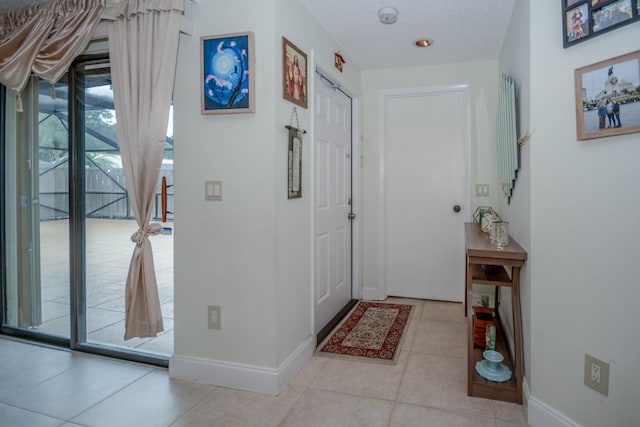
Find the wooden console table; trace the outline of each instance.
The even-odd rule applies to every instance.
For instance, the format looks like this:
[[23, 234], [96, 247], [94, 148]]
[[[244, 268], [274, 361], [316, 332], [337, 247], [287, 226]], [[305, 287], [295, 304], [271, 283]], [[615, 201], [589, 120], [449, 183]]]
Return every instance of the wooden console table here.
[[[491, 245], [488, 234], [482, 233], [476, 223], [465, 223], [466, 247], [466, 280], [465, 313], [468, 318], [468, 395], [478, 397], [500, 400], [522, 404], [522, 344], [520, 310], [518, 290], [519, 276], [520, 269], [528, 255], [517, 242], [511, 238], [508, 246], [500, 250], [495, 246]], [[495, 286], [495, 306], [497, 337], [496, 349], [504, 356], [504, 363], [512, 370], [512, 376], [510, 380], [502, 383], [489, 381], [478, 374], [475, 369], [476, 362], [483, 359], [483, 349], [474, 348], [474, 342], [472, 292], [474, 284]], [[507, 286], [511, 288], [514, 335], [513, 339], [515, 360], [512, 360], [511, 354], [499, 321], [498, 309], [499, 305], [498, 292], [499, 286]], [[483, 269], [481, 265], [492, 266], [499, 266], [495, 270]], [[511, 277], [507, 272], [506, 267], [511, 267]]]

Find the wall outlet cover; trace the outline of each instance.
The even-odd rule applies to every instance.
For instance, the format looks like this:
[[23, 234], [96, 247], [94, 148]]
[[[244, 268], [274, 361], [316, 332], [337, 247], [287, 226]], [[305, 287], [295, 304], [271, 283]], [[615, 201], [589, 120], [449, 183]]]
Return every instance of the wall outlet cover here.
[[603, 361], [587, 354], [585, 354], [584, 377], [584, 384], [588, 387], [593, 389], [606, 396], [608, 396], [609, 379], [609, 363]]

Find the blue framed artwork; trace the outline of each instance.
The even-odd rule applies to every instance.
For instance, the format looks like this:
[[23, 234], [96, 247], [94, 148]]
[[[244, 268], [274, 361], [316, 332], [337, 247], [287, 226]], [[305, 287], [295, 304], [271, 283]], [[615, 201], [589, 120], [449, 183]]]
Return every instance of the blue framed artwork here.
[[255, 112], [255, 87], [254, 34], [250, 32], [245, 32], [201, 37], [201, 114], [208, 114], [250, 113]]

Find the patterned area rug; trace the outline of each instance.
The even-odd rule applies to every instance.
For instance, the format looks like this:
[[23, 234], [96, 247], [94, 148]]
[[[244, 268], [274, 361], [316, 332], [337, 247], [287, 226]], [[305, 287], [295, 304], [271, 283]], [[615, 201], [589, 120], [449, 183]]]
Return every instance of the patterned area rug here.
[[395, 364], [399, 353], [414, 306], [405, 304], [396, 304], [360, 301], [345, 319], [319, 347], [317, 355], [338, 357], [383, 363]]

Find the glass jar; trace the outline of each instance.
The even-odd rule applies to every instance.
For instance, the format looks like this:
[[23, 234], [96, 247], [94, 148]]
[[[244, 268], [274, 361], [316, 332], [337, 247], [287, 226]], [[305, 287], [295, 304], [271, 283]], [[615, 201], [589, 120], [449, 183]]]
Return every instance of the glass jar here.
[[494, 245], [501, 249], [509, 245], [509, 223], [506, 221], [495, 221], [491, 224], [490, 233], [490, 242]]

